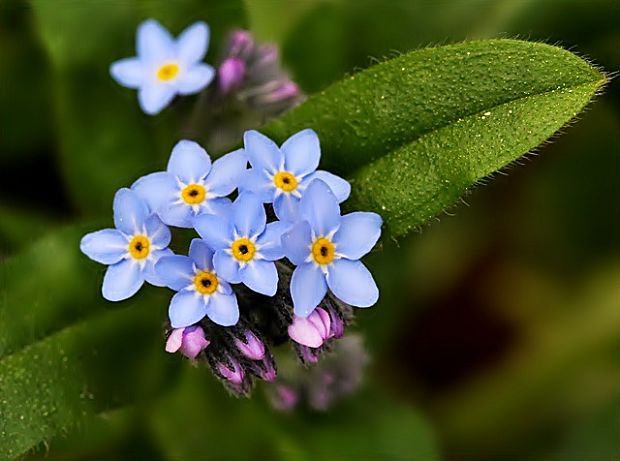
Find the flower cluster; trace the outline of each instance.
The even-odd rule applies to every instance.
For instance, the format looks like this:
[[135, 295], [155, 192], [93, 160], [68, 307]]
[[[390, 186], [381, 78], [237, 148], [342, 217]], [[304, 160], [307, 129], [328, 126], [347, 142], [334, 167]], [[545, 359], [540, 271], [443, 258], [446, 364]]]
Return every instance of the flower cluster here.
[[[114, 227], [89, 233], [81, 240], [81, 252], [107, 267], [102, 286], [103, 298], [118, 302], [134, 296], [145, 282], [174, 291], [169, 302], [166, 352], [179, 352], [191, 360], [206, 363], [229, 390], [238, 395], [248, 395], [255, 380], [274, 381], [277, 369], [270, 348], [290, 340], [301, 363], [316, 364], [324, 351], [332, 349], [333, 341], [342, 337], [353, 316], [351, 306], [368, 307], [378, 302], [379, 291], [371, 275], [360, 259], [373, 248], [381, 235], [382, 217], [372, 212], [357, 212], [341, 215], [340, 204], [350, 196], [351, 184], [332, 173], [318, 169], [321, 153], [319, 138], [313, 130], [307, 128], [291, 136], [280, 146], [257, 130], [243, 133], [243, 147], [212, 161], [206, 150], [193, 140], [180, 140], [173, 148], [165, 171], [152, 172], [116, 193], [113, 203]], [[200, 92], [213, 80], [217, 72], [203, 61], [209, 44], [209, 27], [203, 22], [194, 23], [174, 39], [157, 21], [147, 20], [137, 28], [137, 56], [112, 63], [111, 76], [124, 86], [138, 89], [139, 104], [146, 113], [157, 114], [176, 96]], [[276, 49], [270, 45], [257, 46], [248, 32], [236, 31], [230, 37], [225, 58], [217, 70], [219, 95], [233, 94], [274, 114], [300, 101], [301, 95], [296, 85], [280, 70]], [[172, 240], [171, 227], [193, 230], [194, 235], [179, 247], [178, 255], [168, 248]]]

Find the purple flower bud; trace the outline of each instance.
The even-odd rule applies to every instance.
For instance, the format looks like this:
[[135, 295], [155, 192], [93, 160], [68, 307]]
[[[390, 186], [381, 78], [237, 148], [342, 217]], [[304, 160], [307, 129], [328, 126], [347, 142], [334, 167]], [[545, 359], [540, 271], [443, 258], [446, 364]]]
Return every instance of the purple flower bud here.
[[251, 330], [247, 329], [242, 333], [244, 338], [235, 338], [234, 342], [236, 346], [243, 355], [252, 360], [262, 360], [265, 356], [265, 345]]
[[277, 46], [270, 44], [266, 44], [260, 46], [257, 52], [256, 60], [254, 64], [257, 68], [268, 68], [278, 64], [279, 58], [279, 52]]
[[168, 338], [165, 348], [166, 352], [173, 353], [179, 351], [188, 358], [195, 359], [201, 351], [205, 349], [211, 342], [205, 338], [204, 330], [199, 326], [191, 326], [184, 328], [174, 329]]
[[300, 344], [312, 348], [317, 348], [323, 345], [325, 341], [333, 336], [331, 329], [331, 319], [329, 314], [321, 307], [317, 307], [309, 316], [305, 318], [294, 316], [293, 321], [288, 328], [288, 333], [291, 339]]
[[246, 75], [246, 65], [244, 61], [238, 58], [230, 57], [223, 61], [218, 70], [218, 83], [221, 94], [226, 94], [241, 87]]
[[305, 346], [299, 345], [297, 349], [299, 356], [303, 363], [308, 364], [314, 364], [318, 363], [320, 356], [320, 349], [312, 348]]
[[255, 362], [253, 369], [253, 372], [261, 379], [265, 381], [273, 381], [277, 376], [277, 372], [273, 358], [267, 354], [261, 362]]
[[283, 411], [287, 411], [292, 409], [296, 406], [299, 401], [299, 395], [296, 390], [289, 386], [280, 384], [274, 387], [274, 390], [271, 394], [271, 402], [276, 409]]
[[217, 370], [221, 375], [221, 376], [227, 380], [232, 384], [239, 385], [244, 381], [245, 373], [239, 362], [235, 358], [230, 358], [228, 365], [220, 361], [217, 365]]
[[300, 95], [299, 87], [293, 82], [289, 80], [281, 80], [269, 85], [273, 88], [256, 97], [256, 101], [258, 104], [265, 105], [275, 104], [297, 99]]
[[229, 40], [227, 53], [229, 56], [238, 57], [247, 60], [253, 51], [255, 44], [250, 32], [242, 30], [237, 30], [232, 33]]
[[337, 311], [333, 306], [329, 306], [326, 308], [329, 315], [331, 322], [330, 333], [330, 337], [337, 338], [341, 338], [344, 334], [345, 324], [342, 318]]

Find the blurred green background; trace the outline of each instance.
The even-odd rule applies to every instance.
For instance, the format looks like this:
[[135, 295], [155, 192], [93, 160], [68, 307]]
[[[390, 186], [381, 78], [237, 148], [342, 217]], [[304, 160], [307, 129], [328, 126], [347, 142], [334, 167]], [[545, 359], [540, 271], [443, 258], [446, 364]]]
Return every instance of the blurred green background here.
[[[209, 372], [163, 353], [162, 323], [165, 318], [167, 294], [151, 288], [119, 307], [99, 299], [99, 280], [104, 270], [76, 252], [81, 233], [109, 224], [113, 192], [145, 173], [162, 168], [173, 144], [184, 132], [184, 116], [191, 112], [193, 98], [187, 98], [153, 119], [140, 113], [134, 92], [118, 87], [107, 74], [108, 63], [133, 53], [134, 29], [141, 19], [155, 17], [176, 34], [196, 19], [206, 20], [213, 30], [208, 62], [216, 62], [226, 32], [235, 27], [249, 28], [261, 40], [277, 42], [293, 78], [310, 95], [354, 70], [419, 47], [481, 37], [514, 37], [560, 44], [612, 73], [620, 69], [620, 2], [616, 0], [127, 0], [0, 0], [0, 258], [4, 267], [0, 297], [20, 307], [0, 315], [15, 317], [14, 339], [0, 345], [9, 353], [79, 320], [109, 315], [83, 334], [101, 337], [110, 347], [94, 360], [118, 364], [118, 375], [100, 375], [101, 389], [83, 389], [86, 402], [92, 393], [94, 414], [38, 447], [29, 457], [65, 460], [318, 459], [620, 461], [620, 86], [616, 80], [562, 135], [493, 178], [417, 233], [400, 242], [386, 242], [369, 260], [383, 294], [379, 306], [357, 313], [357, 329], [363, 333], [372, 359], [362, 391], [323, 415], [306, 411], [283, 415], [271, 410], [259, 388], [250, 402], [228, 397]], [[27, 323], [30, 310], [46, 318], [44, 326]], [[126, 350], [140, 336], [140, 345]]]

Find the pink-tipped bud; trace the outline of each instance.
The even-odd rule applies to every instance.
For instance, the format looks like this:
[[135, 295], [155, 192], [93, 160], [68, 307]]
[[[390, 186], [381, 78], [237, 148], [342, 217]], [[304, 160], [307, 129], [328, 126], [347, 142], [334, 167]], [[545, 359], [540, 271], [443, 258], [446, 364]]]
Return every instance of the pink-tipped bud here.
[[345, 324], [343, 320], [339, 314], [333, 306], [326, 308], [329, 315], [331, 321], [330, 332], [330, 337], [337, 338], [341, 338], [344, 334], [345, 328]]
[[308, 346], [299, 345], [297, 348], [298, 354], [302, 362], [306, 364], [315, 364], [319, 362], [321, 350], [316, 348], [306, 347]]
[[296, 342], [304, 346], [311, 348], [317, 348], [323, 345], [325, 341], [333, 336], [331, 329], [331, 319], [329, 314], [321, 307], [317, 307], [308, 317], [304, 318], [298, 316], [294, 316], [293, 321], [288, 328], [289, 337]]
[[267, 105], [281, 103], [288, 101], [292, 101], [300, 97], [299, 87], [293, 82], [288, 80], [279, 81], [272, 85], [273, 89], [257, 97], [257, 103], [263, 105]]
[[266, 354], [263, 360], [255, 362], [251, 365], [252, 367], [252, 371], [256, 376], [265, 381], [273, 381], [277, 376], [277, 372], [274, 360], [269, 354]]
[[299, 401], [299, 396], [298, 392], [294, 389], [292, 387], [280, 384], [281, 385], [276, 385], [271, 397], [271, 401], [274, 407], [279, 410], [283, 411], [287, 411], [291, 410], [296, 406]]
[[246, 329], [242, 334], [243, 338], [235, 338], [234, 341], [235, 345], [244, 356], [252, 360], [262, 360], [265, 356], [265, 344], [250, 330]]
[[238, 57], [244, 59], [248, 59], [251, 54], [252, 54], [255, 43], [249, 31], [241, 30], [236, 30], [231, 34], [229, 39], [227, 53], [229, 56]]
[[191, 359], [195, 359], [210, 343], [210, 341], [206, 339], [204, 331], [200, 326], [190, 326], [190, 327], [175, 329], [170, 335], [166, 343], [165, 350], [170, 353], [173, 353], [179, 351], [185, 356]]
[[245, 373], [239, 362], [235, 359], [231, 358], [230, 363], [226, 364], [220, 361], [217, 365], [217, 370], [224, 379], [228, 380], [232, 384], [239, 385], [244, 381]]
[[218, 69], [218, 83], [219, 89], [222, 94], [226, 94], [241, 87], [246, 76], [246, 64], [241, 58], [231, 57], [224, 60]]

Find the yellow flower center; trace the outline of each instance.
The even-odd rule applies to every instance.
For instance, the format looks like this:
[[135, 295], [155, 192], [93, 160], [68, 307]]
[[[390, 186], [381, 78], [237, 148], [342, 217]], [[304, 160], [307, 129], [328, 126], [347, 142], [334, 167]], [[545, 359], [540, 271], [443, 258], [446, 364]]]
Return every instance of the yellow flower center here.
[[274, 177], [273, 181], [276, 187], [286, 192], [290, 192], [295, 190], [297, 188], [298, 184], [297, 178], [289, 172], [285, 171], [279, 171]]
[[204, 201], [206, 194], [206, 190], [203, 185], [195, 184], [190, 184], [183, 189], [181, 193], [182, 198], [187, 204], [194, 205], [202, 203]]
[[146, 236], [142, 235], [137, 235], [133, 237], [128, 246], [130, 255], [135, 259], [142, 259], [146, 258], [149, 254], [150, 250], [150, 241]]
[[219, 283], [216, 274], [212, 272], [208, 271], [201, 271], [196, 274], [194, 278], [194, 284], [196, 289], [200, 294], [207, 295], [214, 293], [217, 289]]
[[256, 246], [250, 239], [246, 238], [239, 238], [232, 243], [231, 248], [233, 256], [239, 261], [243, 262], [247, 262], [251, 260], [254, 256], [256, 251]]
[[180, 69], [178, 64], [174, 63], [169, 63], [161, 66], [157, 71], [157, 78], [162, 81], [169, 81], [175, 78], [178, 74]]
[[320, 237], [313, 242], [311, 250], [313, 258], [316, 263], [320, 265], [326, 265], [330, 263], [334, 260], [335, 254], [335, 246], [329, 239], [324, 237]]

